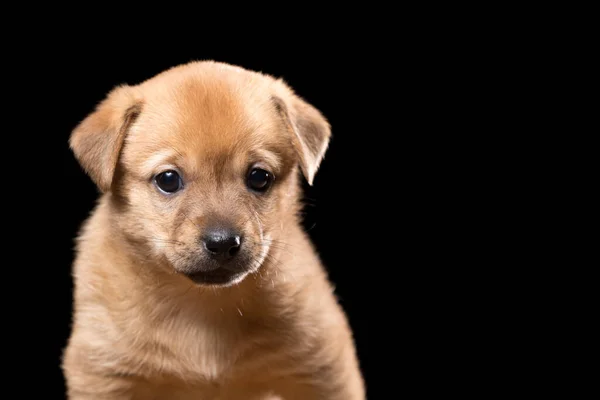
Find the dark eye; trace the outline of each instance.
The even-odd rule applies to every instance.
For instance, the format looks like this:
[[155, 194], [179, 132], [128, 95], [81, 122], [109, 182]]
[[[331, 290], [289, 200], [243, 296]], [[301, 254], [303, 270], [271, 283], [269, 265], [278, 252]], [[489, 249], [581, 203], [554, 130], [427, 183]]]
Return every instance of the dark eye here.
[[182, 188], [182, 181], [179, 175], [176, 171], [169, 170], [158, 174], [155, 178], [156, 185], [164, 192], [168, 193], [172, 193], [176, 192]]
[[250, 171], [247, 180], [247, 184], [249, 188], [255, 191], [262, 192], [266, 191], [270, 186], [273, 180], [273, 175], [267, 171], [259, 168], [255, 168]]

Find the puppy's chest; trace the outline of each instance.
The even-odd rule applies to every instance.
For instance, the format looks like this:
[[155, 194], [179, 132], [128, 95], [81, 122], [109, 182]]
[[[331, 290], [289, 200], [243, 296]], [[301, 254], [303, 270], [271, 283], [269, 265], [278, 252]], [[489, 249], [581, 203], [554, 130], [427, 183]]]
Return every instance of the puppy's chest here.
[[260, 321], [241, 315], [232, 319], [215, 320], [200, 318], [190, 321], [180, 321], [162, 329], [160, 335], [167, 335], [169, 346], [164, 348], [160, 362], [160, 371], [170, 371], [173, 375], [183, 377], [187, 380], [200, 381], [211, 383], [221, 382], [242, 374], [247, 368], [249, 363], [248, 356], [261, 343], [270, 342], [274, 333], [265, 327]]

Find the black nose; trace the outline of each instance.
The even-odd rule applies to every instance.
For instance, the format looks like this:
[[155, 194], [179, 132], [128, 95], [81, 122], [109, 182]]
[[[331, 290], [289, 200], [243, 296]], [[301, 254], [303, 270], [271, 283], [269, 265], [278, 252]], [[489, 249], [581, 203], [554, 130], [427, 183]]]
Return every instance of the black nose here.
[[214, 258], [222, 261], [231, 259], [233, 257], [238, 253], [241, 245], [241, 236], [235, 231], [228, 229], [213, 229], [206, 231], [202, 239], [205, 248], [210, 255]]

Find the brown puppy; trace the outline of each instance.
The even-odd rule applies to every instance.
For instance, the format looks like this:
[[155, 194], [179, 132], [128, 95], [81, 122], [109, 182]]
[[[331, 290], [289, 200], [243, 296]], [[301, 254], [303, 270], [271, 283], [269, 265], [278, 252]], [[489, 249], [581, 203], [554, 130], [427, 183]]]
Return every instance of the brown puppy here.
[[73, 132], [69, 143], [77, 159], [103, 193], [95, 210], [80, 232], [74, 266], [75, 292], [72, 332], [62, 362], [70, 399], [260, 399], [275, 396], [285, 399], [365, 399], [365, 391], [349, 326], [317, 256], [299, 223], [299, 168], [311, 184], [330, 139], [330, 127], [320, 112], [294, 94], [286, 84], [269, 76], [217, 62], [196, 62], [170, 69], [136, 86], [117, 87]]

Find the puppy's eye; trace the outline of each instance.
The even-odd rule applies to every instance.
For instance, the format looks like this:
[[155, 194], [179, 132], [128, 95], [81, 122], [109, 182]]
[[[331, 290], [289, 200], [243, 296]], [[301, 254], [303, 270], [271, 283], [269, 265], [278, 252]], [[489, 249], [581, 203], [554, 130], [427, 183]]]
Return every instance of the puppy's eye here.
[[255, 191], [262, 192], [266, 191], [269, 188], [273, 181], [273, 175], [267, 171], [259, 168], [254, 168], [249, 172], [247, 180], [247, 184], [249, 188]]
[[172, 193], [176, 192], [182, 188], [183, 186], [181, 178], [177, 172], [172, 170], [168, 170], [158, 174], [155, 178], [156, 185], [164, 192], [168, 193]]

